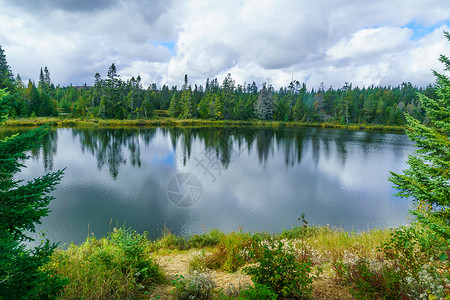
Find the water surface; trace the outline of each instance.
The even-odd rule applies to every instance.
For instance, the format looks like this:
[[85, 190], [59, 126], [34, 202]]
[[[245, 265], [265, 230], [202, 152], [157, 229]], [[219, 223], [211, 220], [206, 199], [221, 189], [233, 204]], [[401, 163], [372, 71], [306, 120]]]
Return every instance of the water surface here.
[[[155, 239], [165, 227], [178, 234], [192, 234], [215, 228], [225, 231], [237, 230], [278, 232], [298, 224], [297, 218], [304, 212], [310, 224], [337, 226], [349, 231], [405, 225], [410, 201], [393, 196], [395, 190], [387, 179], [390, 171], [399, 172], [406, 167], [407, 154], [413, 154], [414, 148], [403, 134], [312, 128], [249, 129], [203, 128], [96, 129], [59, 128], [51, 132], [44, 142], [41, 149], [32, 153], [32, 159], [25, 161], [26, 168], [17, 178], [28, 180], [52, 170], [66, 168], [65, 174], [53, 195], [57, 198], [49, 205], [52, 211], [37, 228], [45, 231], [50, 241], [81, 243], [89, 233], [99, 237], [118, 225], [126, 224], [139, 232], [147, 231]], [[173, 177], [181, 188], [174, 192]], [[183, 178], [191, 180], [183, 184]]]

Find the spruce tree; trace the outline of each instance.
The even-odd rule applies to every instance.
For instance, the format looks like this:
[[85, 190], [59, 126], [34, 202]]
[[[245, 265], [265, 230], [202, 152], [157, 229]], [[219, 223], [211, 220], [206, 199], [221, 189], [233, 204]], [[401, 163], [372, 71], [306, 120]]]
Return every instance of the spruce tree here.
[[[433, 71], [436, 78], [436, 99], [432, 99], [422, 94], [418, 94], [423, 108], [426, 112], [429, 120], [429, 124], [424, 124], [406, 113], [405, 117], [408, 123], [406, 133], [408, 137], [418, 148], [415, 155], [410, 155], [407, 163], [410, 167], [401, 174], [391, 173], [390, 181], [394, 183], [398, 191], [398, 196], [411, 198], [416, 207], [410, 212], [416, 216], [419, 222], [432, 230], [439, 236], [445, 251], [450, 241], [450, 78], [446, 75]], [[446, 71], [450, 71], [450, 59], [442, 54], [439, 59], [444, 65]], [[446, 38], [450, 41], [450, 36], [449, 32], [444, 32]]]
[[9, 65], [8, 65], [4, 51], [0, 45], [0, 89], [6, 88], [8, 92], [9, 91], [13, 91], [14, 89], [14, 76]]
[[[15, 176], [23, 165], [19, 162], [29, 157], [24, 153], [39, 146], [48, 129], [42, 127], [22, 134], [17, 134], [0, 141], [0, 266], [0, 299], [39, 299], [56, 297], [62, 288], [64, 283], [62, 279], [43, 267], [49, 260], [56, 246], [47, 240], [43, 241], [40, 246], [30, 249], [23, 242], [34, 240], [25, 232], [35, 232], [35, 224], [39, 224], [42, 217], [49, 213], [48, 204], [54, 198], [48, 195], [59, 181], [63, 173], [59, 171], [42, 176], [26, 183], [15, 179]], [[4, 99], [7, 94], [4, 90], [0, 90], [0, 107], [1, 121], [5, 121], [6, 107]]]
[[263, 87], [259, 93], [258, 99], [256, 103], [255, 109], [257, 114], [260, 119], [267, 120], [272, 120], [273, 118], [274, 109], [273, 88], [269, 80], [266, 85], [264, 83]]

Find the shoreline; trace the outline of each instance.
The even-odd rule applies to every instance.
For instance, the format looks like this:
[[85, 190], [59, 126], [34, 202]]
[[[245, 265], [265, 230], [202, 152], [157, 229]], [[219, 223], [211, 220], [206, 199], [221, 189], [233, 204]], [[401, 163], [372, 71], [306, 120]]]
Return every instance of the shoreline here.
[[104, 128], [127, 127], [222, 127], [226, 126], [235, 127], [248, 127], [271, 128], [295, 127], [302, 128], [308, 127], [313, 128], [345, 129], [350, 130], [389, 132], [404, 132], [404, 126], [397, 126], [373, 124], [346, 124], [324, 123], [285, 122], [275, 121], [269, 121], [253, 120], [247, 121], [225, 120], [184, 119], [165, 118], [133, 120], [103, 119], [94, 119], [66, 118], [54, 117], [50, 118], [46, 117], [40, 117], [36, 118], [27, 118], [9, 119], [4, 123], [4, 127], [35, 127], [48, 124], [54, 127], [70, 128], [75, 127], [91, 127]]

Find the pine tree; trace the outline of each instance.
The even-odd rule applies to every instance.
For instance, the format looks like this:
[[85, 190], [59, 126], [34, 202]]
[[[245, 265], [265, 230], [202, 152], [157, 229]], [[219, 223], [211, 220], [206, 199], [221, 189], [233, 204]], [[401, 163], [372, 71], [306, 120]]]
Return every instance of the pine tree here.
[[40, 72], [38, 84], [38, 89], [42, 90], [45, 89], [45, 79], [42, 67], [41, 66]]
[[5, 89], [6, 87], [6, 90], [12, 92], [14, 89], [14, 76], [9, 65], [8, 65], [4, 51], [0, 45], [0, 89]]
[[212, 117], [212, 98], [214, 97], [212, 93], [210, 92], [208, 92], [200, 101], [199, 105], [198, 103], [197, 111], [200, 118], [204, 119], [208, 119]]
[[190, 88], [184, 90], [181, 97], [180, 104], [181, 107], [180, 118], [187, 119], [189, 119], [193, 117], [194, 113], [193, 114], [192, 99], [192, 92]]
[[232, 116], [232, 112], [234, 108], [235, 104], [235, 82], [232, 78], [230, 73], [228, 73], [224, 80], [222, 84], [222, 97], [224, 105], [223, 114], [224, 119], [230, 119]]
[[[39, 146], [48, 129], [42, 127], [25, 133], [15, 135], [0, 141], [0, 171], [2, 179], [0, 183], [0, 299], [39, 299], [56, 297], [65, 283], [62, 279], [50, 271], [42, 268], [49, 260], [57, 245], [51, 244], [46, 240], [39, 246], [32, 249], [25, 249], [24, 241], [31, 239], [26, 232], [35, 232], [35, 223], [40, 223], [41, 218], [49, 213], [48, 204], [53, 198], [47, 194], [52, 191], [64, 172], [59, 171], [42, 176], [24, 184], [14, 178], [22, 166], [19, 161], [27, 158], [25, 152]], [[0, 90], [0, 111], [3, 122], [5, 113], [5, 103], [3, 99], [6, 95], [5, 90]]]
[[[418, 221], [436, 232], [442, 239], [447, 251], [450, 237], [450, 79], [447, 75], [434, 72], [437, 82], [436, 90], [437, 98], [432, 100], [423, 94], [419, 94], [420, 101], [429, 119], [429, 125], [423, 124], [409, 115], [404, 114], [408, 124], [406, 132], [408, 138], [414, 142], [418, 148], [415, 155], [409, 157], [408, 162], [409, 168], [401, 174], [391, 173], [390, 181], [394, 183], [399, 196], [412, 198], [416, 208], [410, 212], [417, 217]], [[450, 71], [450, 60], [442, 54], [439, 59], [445, 66], [445, 70]], [[450, 36], [449, 32], [444, 32], [446, 37], [450, 42]]]
[[172, 95], [171, 101], [170, 104], [168, 111], [169, 116], [176, 118], [180, 115], [181, 110], [179, 97], [178, 96], [176, 92], [175, 91]]
[[269, 81], [266, 85], [265, 83], [259, 94], [255, 109], [257, 114], [260, 119], [267, 120], [272, 120], [273, 118], [274, 108], [273, 89]]

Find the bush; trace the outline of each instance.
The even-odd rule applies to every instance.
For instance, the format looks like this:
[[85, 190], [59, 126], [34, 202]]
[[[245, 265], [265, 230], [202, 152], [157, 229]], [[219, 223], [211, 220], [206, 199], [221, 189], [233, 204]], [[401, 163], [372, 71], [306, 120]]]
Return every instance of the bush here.
[[189, 248], [198, 248], [211, 247], [217, 245], [224, 236], [225, 234], [222, 232], [218, 230], [214, 229], [207, 233], [194, 235], [189, 238], [187, 242]]
[[62, 299], [79, 299], [83, 298], [110, 299], [119, 299], [134, 297], [149, 288], [154, 284], [162, 282], [164, 277], [157, 264], [150, 258], [146, 248], [148, 241], [145, 235], [140, 235], [129, 229], [121, 228], [116, 230], [106, 238], [98, 239], [90, 238], [80, 246], [72, 245], [65, 251], [57, 251], [53, 256], [52, 261], [48, 267], [70, 279], [70, 282], [63, 291]]
[[177, 236], [173, 234], [170, 232], [165, 232], [163, 236], [158, 242], [159, 246], [166, 249], [172, 249], [185, 250], [189, 248], [189, 246], [185, 238], [181, 236]]
[[252, 248], [251, 255], [256, 256], [257, 266], [247, 267], [243, 271], [250, 275], [255, 284], [264, 284], [270, 287], [276, 293], [284, 297], [310, 298], [312, 291], [312, 284], [314, 276], [311, 274], [313, 264], [310, 258], [306, 255], [301, 255], [299, 260], [291, 247], [278, 240], [271, 240], [265, 243], [262, 243]]
[[242, 266], [248, 261], [249, 257], [247, 251], [250, 247], [253, 241], [250, 233], [234, 232], [229, 233], [229, 234], [222, 236], [219, 243], [216, 251], [210, 255], [205, 257], [205, 263], [208, 268], [213, 269], [221, 269], [230, 272], [235, 272], [238, 268]]
[[213, 291], [215, 284], [211, 274], [207, 271], [200, 272], [195, 270], [184, 277], [181, 275], [176, 275], [174, 280], [172, 280], [172, 284], [177, 288], [175, 293], [176, 299], [183, 300], [197, 299], [202, 300], [207, 300], [212, 299], [213, 295]]
[[357, 298], [362, 299], [369, 297], [374, 298], [383, 297], [397, 299], [401, 298], [408, 299], [426, 298], [430, 295], [443, 298], [450, 294], [448, 288], [449, 281], [445, 277], [442, 270], [446, 270], [446, 262], [438, 259], [439, 249], [435, 249], [432, 242], [434, 233], [421, 227], [420, 224], [414, 223], [409, 227], [402, 227], [394, 230], [390, 238], [378, 248], [379, 252], [384, 260], [375, 260], [359, 259], [354, 262], [346, 262], [338, 261], [333, 263], [333, 268], [340, 281], [351, 285], [352, 294]]

